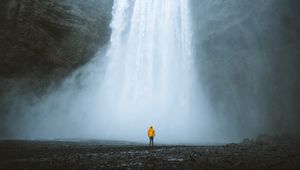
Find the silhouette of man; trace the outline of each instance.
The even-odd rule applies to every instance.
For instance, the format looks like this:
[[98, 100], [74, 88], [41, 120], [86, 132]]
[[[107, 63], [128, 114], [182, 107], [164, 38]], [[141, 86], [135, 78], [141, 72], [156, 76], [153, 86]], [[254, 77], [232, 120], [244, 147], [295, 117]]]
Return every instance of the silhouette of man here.
[[150, 127], [148, 130], [148, 136], [150, 141], [149, 145], [152, 146], [154, 146], [154, 142], [155, 132], [154, 128], [151, 126]]

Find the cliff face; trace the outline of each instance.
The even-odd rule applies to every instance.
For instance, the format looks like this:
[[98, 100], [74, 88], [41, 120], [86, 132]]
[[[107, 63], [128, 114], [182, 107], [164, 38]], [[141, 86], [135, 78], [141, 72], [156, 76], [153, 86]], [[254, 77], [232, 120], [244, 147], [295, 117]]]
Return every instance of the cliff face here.
[[[109, 25], [111, 18], [112, 0], [1, 0], [0, 3], [0, 120], [2, 120], [0, 127], [0, 135], [10, 134], [7, 128], [11, 122], [7, 120], [6, 115], [24, 114], [20, 108], [22, 105], [22, 101], [33, 101], [31, 97], [45, 93], [48, 88], [56, 84], [56, 85], [74, 70], [91, 59], [98, 50], [108, 42], [110, 34], [110, 29]], [[12, 119], [16, 120], [22, 115], [19, 115]]]
[[218, 0], [193, 0], [193, 9], [194, 25], [195, 33], [194, 39], [198, 67], [201, 74], [200, 79], [204, 85], [208, 98], [211, 102], [214, 110], [219, 118], [223, 131], [234, 136], [253, 134], [267, 132], [280, 132], [292, 131], [297, 132], [299, 129], [300, 116], [299, 115], [300, 109], [299, 105], [300, 99], [300, 71], [299, 67], [300, 61], [300, 38], [299, 0], [285, 0], [287, 1], [275, 0], [266, 1], [256, 0], [251, 1], [243, 0], [220, 1]]
[[75, 0], [2, 0], [0, 4], [0, 52], [1, 56], [0, 69], [0, 77], [12, 78], [21, 77], [34, 74], [43, 76], [47, 75], [62, 76], [67, 74], [80, 65], [88, 61], [98, 49], [106, 43], [109, 39], [110, 31], [109, 24], [111, 17], [111, 11], [112, 1], [108, 0], [103, 1], [95, 0], [73, 1]]

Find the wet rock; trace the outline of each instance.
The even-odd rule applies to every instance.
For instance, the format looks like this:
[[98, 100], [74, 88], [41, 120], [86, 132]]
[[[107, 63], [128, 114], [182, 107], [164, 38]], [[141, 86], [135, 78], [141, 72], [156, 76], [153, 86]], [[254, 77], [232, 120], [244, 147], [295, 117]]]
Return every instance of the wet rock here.
[[[28, 101], [30, 97], [43, 94], [51, 87], [56, 87], [65, 77], [95, 56], [96, 52], [105, 45], [109, 41], [110, 33], [110, 29], [109, 25], [111, 18], [112, 0], [86, 0], [82, 1], [72, 0], [1, 0], [0, 3], [0, 89], [0, 111], [1, 113], [0, 118], [2, 121], [11, 110], [16, 114], [12, 106], [14, 101], [9, 99], [17, 93], [20, 100]], [[0, 132], [2, 137], [11, 135], [11, 129], [7, 127], [3, 122], [0, 126]], [[25, 99], [21, 99], [23, 94]], [[22, 112], [17, 114], [23, 114]]]
[[[49, 87], [56, 86], [73, 71], [89, 61], [96, 53], [101, 48], [109, 41], [110, 32], [111, 8], [113, 0], [88, 0], [84, 1], [64, 0], [2, 0], [0, 3], [0, 50], [1, 57], [0, 64], [0, 103], [3, 107], [0, 108], [0, 112], [9, 114], [10, 106], [10, 101], [6, 101], [12, 90], [20, 94], [33, 95], [31, 94], [39, 95], [44, 94]], [[9, 133], [9, 129], [0, 126], [0, 130], [1, 134]]]
[[[275, 138], [280, 140], [274, 145], [262, 145], [254, 141], [250, 146], [243, 143], [233, 145], [228, 143], [228, 147], [222, 146], [158, 146], [154, 149], [140, 145], [120, 145], [116, 146], [107, 144], [102, 146], [102, 141], [90, 143], [86, 141], [73, 142], [73, 143], [61, 141], [44, 142], [34, 141], [0, 141], [0, 169], [12, 169], [16, 166], [21, 167], [18, 169], [171, 169], [263, 169], [299, 169], [300, 147], [297, 138], [291, 138], [288, 140], [284, 140], [284, 137]], [[133, 153], [136, 157], [131, 157]], [[98, 149], [101, 144], [101, 150]]]
[[0, 68], [0, 76], [4, 76], [8, 77], [15, 76], [22, 76], [26, 73], [37, 71], [47, 74], [56, 72], [54, 71], [60, 68], [60, 72], [67, 73], [79, 65], [90, 59], [99, 47], [108, 41], [110, 29], [109, 28], [111, 4], [104, 1], [89, 0], [85, 1], [57, 0], [49, 0], [45, 1], [33, 0], [5, 0], [0, 2], [0, 41], [1, 39], [0, 48], [1, 57]]

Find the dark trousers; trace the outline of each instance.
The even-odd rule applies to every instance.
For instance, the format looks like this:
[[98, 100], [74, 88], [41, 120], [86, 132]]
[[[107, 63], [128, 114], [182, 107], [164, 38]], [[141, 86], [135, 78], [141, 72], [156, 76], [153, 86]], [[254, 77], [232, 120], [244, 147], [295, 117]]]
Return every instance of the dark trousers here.
[[150, 141], [149, 145], [152, 146], [154, 146], [154, 137], [149, 137]]

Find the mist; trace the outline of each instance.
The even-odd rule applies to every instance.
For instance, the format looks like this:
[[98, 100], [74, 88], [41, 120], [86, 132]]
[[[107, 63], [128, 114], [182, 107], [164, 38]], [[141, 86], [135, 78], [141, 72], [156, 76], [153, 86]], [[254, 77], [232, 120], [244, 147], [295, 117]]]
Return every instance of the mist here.
[[299, 21], [296, 1], [291, 0], [283, 2], [278, 0], [266, 1], [255, 1], [237, 0], [228, 2], [208, 0], [154, 1], [143, 0], [137, 1], [114, 1], [112, 9], [111, 31], [109, 43], [104, 46], [99, 46], [97, 54], [87, 63], [74, 71], [58, 86], [52, 87], [41, 95], [23, 95], [17, 85], [5, 93], [5, 103], [9, 105], [2, 122], [7, 132], [0, 137], [41, 139], [72, 138], [119, 140], [143, 142], [147, 141], [147, 128], [152, 125], [157, 132], [156, 140], [160, 143], [211, 143], [236, 142], [246, 138], [252, 138], [260, 134], [299, 133], [299, 91], [299, 54]]
[[[164, 2], [157, 1], [153, 2], [147, 1], [115, 1], [113, 6], [111, 26], [112, 31], [110, 41], [106, 49], [100, 50], [92, 61], [78, 70], [62, 84], [60, 88], [34, 101], [30, 107], [27, 103], [21, 110], [27, 115], [19, 121], [16, 136], [38, 138], [92, 138], [137, 141], [145, 141], [148, 126], [154, 126], [157, 131], [157, 141], [168, 143], [198, 142], [200, 138], [204, 139], [204, 129], [207, 132], [210, 121], [208, 109], [204, 101], [200, 86], [196, 81], [196, 71], [192, 55], [192, 26], [189, 5], [188, 1]], [[204, 141], [209, 141], [207, 137]]]
[[299, 129], [299, 60], [299, 49], [300, 45], [299, 38], [299, 11], [295, 8], [299, 7], [299, 2], [293, 0], [283, 1], [278, 0], [266, 1], [252, 1], [236, 0], [228, 2], [224, 2], [206, 0], [192, 1], [193, 5], [194, 21], [198, 23], [195, 29], [195, 34], [199, 36], [193, 38], [197, 48], [196, 53], [198, 67], [201, 80], [204, 84], [207, 99], [212, 105], [213, 113], [215, 117], [215, 121], [220, 127], [220, 133], [227, 139], [236, 139], [256, 136], [263, 133], [267, 134], [298, 133]]

